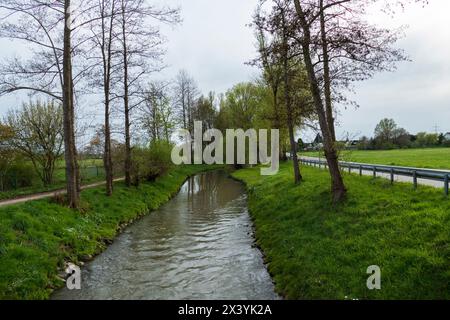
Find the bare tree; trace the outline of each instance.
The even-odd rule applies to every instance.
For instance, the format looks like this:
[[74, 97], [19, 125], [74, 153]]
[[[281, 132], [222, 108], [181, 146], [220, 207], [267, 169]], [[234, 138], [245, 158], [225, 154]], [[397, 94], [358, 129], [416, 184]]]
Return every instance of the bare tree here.
[[303, 179], [300, 170], [297, 151], [297, 144], [295, 136], [294, 120], [292, 98], [292, 80], [293, 76], [292, 59], [293, 55], [290, 43], [290, 29], [287, 23], [286, 11], [282, 3], [278, 3], [278, 10], [280, 19], [279, 24], [281, 36], [281, 41], [280, 46], [283, 75], [284, 91], [284, 99], [287, 115], [287, 121], [289, 133], [289, 137], [291, 148], [291, 156], [293, 161], [294, 175], [294, 180], [297, 185]]
[[195, 103], [197, 100], [199, 95], [199, 91], [194, 79], [184, 70], [181, 70], [178, 74], [175, 80], [174, 92], [175, 98], [175, 107], [178, 111], [178, 116], [180, 124], [183, 128], [189, 130], [192, 134], [194, 127], [194, 115]]
[[142, 108], [141, 125], [147, 132], [152, 142], [153, 142], [163, 139], [170, 142], [170, 137], [174, 127], [173, 114], [168, 91], [169, 84], [162, 82], [150, 82], [148, 91], [146, 93], [146, 101]]
[[119, 63], [113, 59], [117, 56], [117, 31], [115, 26], [118, 21], [119, 8], [119, 0], [98, 0], [98, 4], [92, 12], [93, 18], [90, 24], [90, 28], [92, 35], [91, 39], [93, 46], [91, 50], [88, 50], [89, 54], [88, 58], [93, 66], [91, 71], [92, 85], [101, 88], [103, 92], [104, 118], [103, 132], [104, 140], [103, 144], [104, 148], [103, 158], [106, 177], [106, 195], [111, 196], [113, 192], [113, 170], [111, 140], [111, 114], [112, 92], [113, 72], [119, 70], [113, 65]]
[[312, 94], [324, 142], [325, 153], [329, 167], [332, 183], [333, 201], [338, 202], [345, 198], [346, 189], [339, 169], [332, 101], [344, 97], [339, 93], [339, 89], [346, 88], [354, 81], [367, 79], [377, 71], [392, 70], [397, 62], [405, 59], [401, 51], [391, 47], [399, 37], [399, 30], [389, 30], [377, 27], [368, 23], [363, 19], [367, 8], [370, 4], [383, 1], [371, 0], [360, 0], [356, 1], [344, 0], [294, 0], [292, 10], [297, 14], [294, 23], [299, 23], [299, 32], [295, 37], [302, 49], [302, 53], [309, 79]]
[[160, 70], [162, 67], [161, 59], [164, 53], [161, 47], [164, 41], [159, 29], [150, 23], [153, 22], [159, 22], [171, 24], [175, 24], [180, 21], [178, 9], [169, 8], [165, 7], [159, 8], [147, 5], [146, 0], [120, 0], [120, 34], [123, 75], [123, 97], [125, 124], [125, 167], [126, 185], [131, 186], [131, 166], [132, 168], [131, 137], [130, 131], [131, 125], [131, 113], [133, 109], [145, 102], [145, 98], [142, 93], [145, 80], [149, 73]]
[[[7, 62], [0, 67], [0, 95], [7, 94], [18, 91], [27, 91], [33, 94], [46, 95], [63, 103], [64, 144], [66, 167], [66, 183], [69, 206], [76, 209], [79, 205], [80, 181], [75, 136], [74, 85], [83, 76], [84, 70], [75, 74], [72, 61], [79, 47], [72, 43], [74, 31], [85, 25], [82, 17], [90, 2], [81, 0], [77, 2], [80, 9], [75, 16], [71, 0], [44, 1], [30, 0], [0, 0], [0, 10], [3, 15], [0, 27], [0, 37], [21, 41], [30, 46], [33, 56], [30, 60], [15, 59]], [[73, 24], [75, 20], [79, 21], [77, 25]]]

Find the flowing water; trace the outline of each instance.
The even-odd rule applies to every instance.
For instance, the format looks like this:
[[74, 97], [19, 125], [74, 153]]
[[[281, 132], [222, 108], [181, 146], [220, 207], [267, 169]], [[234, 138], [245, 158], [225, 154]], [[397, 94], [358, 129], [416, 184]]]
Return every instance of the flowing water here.
[[266, 269], [261, 252], [254, 245], [253, 230], [247, 207], [247, 200], [245, 192], [241, 184], [229, 178], [222, 172], [213, 172], [195, 176], [186, 182], [178, 195], [167, 204], [126, 229], [106, 251], [84, 267], [82, 271], [82, 289], [77, 291], [59, 290], [53, 295], [53, 299], [185, 299], [191, 300], [206, 299], [278, 299], [271, 278]]

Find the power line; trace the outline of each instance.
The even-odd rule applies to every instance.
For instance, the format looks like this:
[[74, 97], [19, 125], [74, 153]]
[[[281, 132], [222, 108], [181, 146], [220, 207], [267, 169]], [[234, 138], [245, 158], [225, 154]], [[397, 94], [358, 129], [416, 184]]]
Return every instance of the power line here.
[[432, 128], [434, 128], [434, 132], [437, 134], [439, 134], [440, 130], [440, 127], [437, 125], [436, 125]]

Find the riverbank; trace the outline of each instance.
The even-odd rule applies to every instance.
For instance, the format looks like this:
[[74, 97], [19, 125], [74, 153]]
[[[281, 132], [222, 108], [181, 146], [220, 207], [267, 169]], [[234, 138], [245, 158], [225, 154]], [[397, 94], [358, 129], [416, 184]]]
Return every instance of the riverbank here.
[[[298, 187], [293, 184], [292, 164], [283, 163], [277, 176], [261, 176], [258, 168], [241, 170], [233, 173], [234, 177], [246, 183], [249, 193], [249, 208], [255, 225], [257, 242], [265, 254], [269, 270], [275, 280], [277, 292], [289, 299], [450, 299], [450, 268], [448, 264], [450, 253], [450, 200], [444, 197], [441, 191], [428, 187], [421, 187], [415, 192], [408, 183], [391, 186], [389, 182], [382, 179], [373, 180], [369, 177], [344, 175], [349, 191], [347, 202], [334, 207], [330, 202], [329, 179], [327, 172], [307, 167], [301, 169], [306, 180]], [[372, 291], [367, 289], [367, 267], [377, 265], [381, 267], [382, 290]]]
[[0, 299], [47, 299], [54, 289], [61, 287], [64, 283], [58, 276], [58, 271], [69, 261], [78, 264], [91, 258], [103, 251], [106, 247], [125, 226], [156, 209], [173, 197], [188, 177], [204, 171], [218, 169], [214, 166], [188, 166], [175, 168], [152, 183], [146, 183], [137, 188], [128, 188], [121, 182], [115, 184], [115, 191], [113, 196], [109, 198], [105, 196], [103, 187], [82, 191], [83, 213], [77, 212], [52, 202], [51, 200], [41, 200], [0, 208]]

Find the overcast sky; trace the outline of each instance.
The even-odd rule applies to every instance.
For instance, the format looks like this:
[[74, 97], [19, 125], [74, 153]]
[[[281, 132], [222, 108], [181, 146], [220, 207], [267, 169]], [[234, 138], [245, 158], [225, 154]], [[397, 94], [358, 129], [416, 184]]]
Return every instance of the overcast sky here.
[[[450, 10], [450, 0], [431, 0], [427, 7], [416, 6], [396, 15], [395, 19], [387, 18], [380, 13], [372, 17], [376, 21], [392, 26], [408, 25], [405, 38], [398, 42], [398, 46], [405, 49], [412, 61], [399, 64], [397, 72], [380, 74], [373, 79], [357, 85], [355, 93], [348, 95], [361, 106], [357, 109], [341, 110], [338, 132], [339, 138], [343, 138], [347, 132], [353, 137], [363, 135], [372, 135], [375, 127], [379, 120], [386, 117], [394, 118], [398, 124], [412, 133], [423, 131], [434, 131], [437, 125], [441, 131], [450, 132], [450, 28], [448, 22], [448, 14]], [[258, 0], [158, 0], [167, 5], [181, 6], [182, 12], [183, 24], [174, 28], [163, 28], [164, 32], [168, 40], [166, 62], [169, 66], [163, 73], [155, 78], [164, 79], [172, 78], [179, 69], [185, 69], [195, 78], [201, 91], [205, 93], [209, 91], [224, 92], [238, 82], [251, 80], [257, 76], [258, 70], [243, 64], [256, 56], [252, 30], [247, 25], [250, 21]], [[0, 98], [0, 114], [8, 107], [20, 102], [21, 97]], [[2, 49], [0, 56], [7, 54]]]

